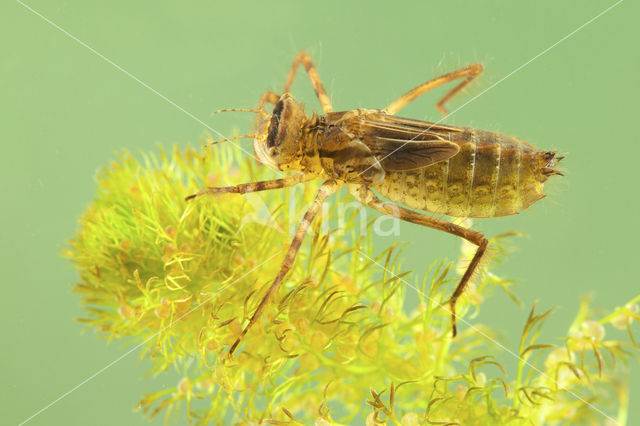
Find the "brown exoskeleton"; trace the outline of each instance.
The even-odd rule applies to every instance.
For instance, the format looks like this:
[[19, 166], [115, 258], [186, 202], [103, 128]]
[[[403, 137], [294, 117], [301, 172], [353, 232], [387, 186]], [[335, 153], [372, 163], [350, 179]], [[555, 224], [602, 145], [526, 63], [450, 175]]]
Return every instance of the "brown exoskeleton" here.
[[[398, 117], [394, 115], [412, 101], [431, 90], [453, 80], [462, 80], [437, 103], [438, 109], [446, 115], [445, 103], [460, 91], [482, 72], [481, 64], [474, 64], [423, 83], [406, 93], [383, 109], [361, 109], [335, 113], [309, 55], [302, 51], [296, 58], [285, 85], [282, 96], [267, 91], [262, 97], [257, 108], [258, 116], [253, 136], [255, 153], [260, 162], [276, 170], [298, 172], [285, 178], [216, 188], [209, 188], [186, 198], [213, 193], [244, 193], [282, 188], [317, 179], [323, 180], [315, 199], [299, 225], [278, 274], [238, 338], [230, 349], [230, 355], [234, 353], [245, 334], [260, 317], [269, 301], [276, 295], [299, 250], [305, 234], [325, 199], [344, 185], [362, 203], [388, 215], [410, 222], [444, 231], [465, 239], [479, 247], [449, 300], [452, 317], [452, 334], [456, 336], [455, 305], [486, 251], [488, 242], [483, 234], [447, 221], [401, 207], [397, 203], [419, 210], [456, 217], [486, 218], [514, 214], [544, 197], [543, 186], [549, 176], [560, 173], [555, 167], [558, 160], [554, 151], [543, 151], [507, 135], [472, 128], [451, 126]], [[302, 106], [288, 93], [300, 64], [306, 69], [324, 114], [307, 116]], [[266, 102], [276, 104], [270, 115], [263, 109]], [[392, 203], [381, 201], [372, 190], [388, 198]]]

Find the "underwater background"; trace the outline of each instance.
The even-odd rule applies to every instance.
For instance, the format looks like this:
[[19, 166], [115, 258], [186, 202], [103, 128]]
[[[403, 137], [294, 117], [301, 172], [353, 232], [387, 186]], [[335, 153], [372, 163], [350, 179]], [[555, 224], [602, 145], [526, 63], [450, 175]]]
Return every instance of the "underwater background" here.
[[[118, 359], [130, 349], [120, 341], [108, 343], [72, 319], [84, 315], [70, 285], [78, 281], [76, 270], [60, 254], [78, 229], [78, 219], [96, 194], [95, 171], [110, 164], [121, 150], [155, 152], [158, 147], [198, 145], [207, 125], [226, 135], [250, 131], [254, 115], [240, 113], [209, 116], [217, 108], [254, 107], [264, 90], [280, 91], [295, 54], [304, 49], [312, 56], [336, 111], [362, 107], [381, 108], [418, 83], [473, 62], [483, 62], [486, 72], [469, 92], [449, 104], [452, 111], [485, 89], [491, 88], [447, 119], [447, 123], [502, 132], [567, 156], [560, 165], [566, 176], [552, 178], [545, 187], [548, 197], [517, 216], [474, 221], [474, 228], [490, 236], [517, 230], [527, 235], [509, 240], [510, 252], [494, 271], [503, 278], [516, 280], [515, 292], [524, 305], [521, 309], [497, 288], [471, 321], [502, 330], [502, 343], [517, 350], [523, 325], [534, 301], [542, 311], [558, 306], [542, 330], [549, 341], [566, 334], [584, 296], [593, 295], [592, 305], [603, 309], [603, 315], [637, 295], [640, 282], [637, 273], [640, 209], [637, 168], [640, 146], [637, 142], [640, 56], [636, 45], [640, 35], [634, 19], [640, 10], [635, 2], [625, 0], [575, 33], [571, 33], [613, 5], [615, 1], [526, 2], [413, 2], [397, 5], [368, 2], [291, 2], [239, 4], [228, 2], [112, 2], [101, 4], [74, 1], [52, 2], [8, 2], [1, 6], [5, 22], [0, 29], [4, 53], [0, 63], [3, 210], [2, 257], [3, 282], [1, 375], [0, 416], [8, 425], [22, 422], [78, 385], [82, 385], [31, 420], [28, 424], [132, 424], [149, 423], [133, 409], [144, 393], [175, 386], [181, 377], [175, 372], [143, 378], [150, 366], [133, 354]], [[413, 271], [406, 280], [421, 281], [428, 265], [439, 258], [458, 259], [460, 240], [437, 231], [402, 223], [399, 237], [374, 237], [380, 252], [397, 240], [410, 243], [402, 255], [402, 267]], [[441, 118], [434, 105], [445, 88], [411, 103], [400, 115], [433, 121]], [[631, 360], [629, 425], [640, 421], [638, 360]], [[300, 73], [291, 92], [311, 110], [319, 108], [305, 74]], [[518, 360], [503, 351], [497, 360], [512, 372]], [[250, 152], [250, 141], [239, 142]], [[163, 415], [151, 422], [162, 425]], [[237, 176], [238, 184], [249, 176]]]

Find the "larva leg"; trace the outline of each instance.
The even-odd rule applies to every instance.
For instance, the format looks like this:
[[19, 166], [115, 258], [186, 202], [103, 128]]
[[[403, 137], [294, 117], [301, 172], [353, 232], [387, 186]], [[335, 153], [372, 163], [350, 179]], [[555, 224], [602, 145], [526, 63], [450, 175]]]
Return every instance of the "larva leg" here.
[[395, 114], [411, 102], [433, 89], [455, 80], [465, 79], [452, 89], [436, 104], [436, 108], [445, 116], [448, 112], [444, 104], [458, 93], [483, 71], [482, 65], [478, 63], [473, 63], [467, 67], [451, 72], [428, 81], [412, 89], [394, 101], [384, 109], [387, 113], [391, 115]]
[[278, 274], [251, 317], [247, 325], [240, 334], [229, 350], [229, 355], [232, 356], [246, 333], [261, 316], [266, 306], [269, 302], [277, 293], [286, 275], [291, 268], [308, 228], [319, 211], [325, 199], [339, 189], [341, 185], [334, 181], [326, 181], [321, 186], [311, 206], [305, 214], [297, 230], [285, 257]]
[[280, 98], [280, 96], [275, 93], [270, 91], [265, 91], [261, 97], [258, 105], [258, 109], [262, 109], [265, 103], [269, 103], [276, 104]]
[[458, 299], [464, 291], [471, 277], [478, 265], [487, 248], [488, 241], [484, 235], [480, 233], [454, 224], [450, 222], [412, 211], [392, 203], [386, 203], [381, 200], [369, 189], [362, 186], [352, 191], [353, 195], [361, 202], [384, 214], [420, 225], [440, 230], [461, 237], [478, 246], [475, 254], [449, 300], [449, 303], [452, 316], [452, 333], [455, 338], [457, 332], [456, 325], [455, 306]]
[[315, 176], [304, 175], [300, 174], [298, 175], [294, 175], [283, 178], [271, 180], [254, 182], [225, 187], [214, 187], [205, 189], [197, 193], [188, 196], [184, 199], [187, 201], [206, 194], [227, 193], [236, 193], [243, 194], [253, 192], [269, 190], [283, 188], [293, 186], [299, 183], [311, 180]]
[[333, 110], [330, 100], [320, 79], [319, 75], [310, 57], [306, 52], [302, 51], [297, 56], [289, 73], [284, 89], [284, 94], [289, 91], [295, 77], [297, 70], [300, 65], [304, 66], [320, 104], [324, 113], [332, 112]]

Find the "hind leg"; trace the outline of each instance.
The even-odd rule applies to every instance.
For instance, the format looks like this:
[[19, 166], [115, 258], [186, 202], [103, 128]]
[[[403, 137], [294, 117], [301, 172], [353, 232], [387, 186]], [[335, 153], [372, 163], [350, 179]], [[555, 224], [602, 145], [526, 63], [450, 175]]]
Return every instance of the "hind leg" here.
[[484, 235], [478, 232], [459, 226], [447, 221], [439, 219], [404, 208], [392, 203], [386, 203], [381, 200], [370, 190], [364, 186], [350, 192], [362, 203], [373, 208], [382, 213], [409, 222], [443, 231], [465, 239], [478, 247], [475, 254], [449, 300], [450, 311], [452, 318], [452, 334], [454, 338], [457, 333], [455, 309], [457, 301], [464, 291], [469, 281], [480, 262], [487, 249], [488, 241]]

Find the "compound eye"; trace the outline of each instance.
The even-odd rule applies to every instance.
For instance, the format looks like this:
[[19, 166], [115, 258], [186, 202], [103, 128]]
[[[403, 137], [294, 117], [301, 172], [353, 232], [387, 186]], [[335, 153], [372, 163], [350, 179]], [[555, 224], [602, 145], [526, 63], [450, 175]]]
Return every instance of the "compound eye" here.
[[276, 138], [280, 122], [280, 118], [284, 107], [283, 101], [281, 100], [276, 103], [273, 111], [269, 127], [268, 129], [267, 146], [271, 148], [275, 146], [276, 142]]

